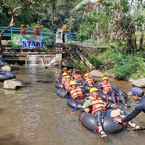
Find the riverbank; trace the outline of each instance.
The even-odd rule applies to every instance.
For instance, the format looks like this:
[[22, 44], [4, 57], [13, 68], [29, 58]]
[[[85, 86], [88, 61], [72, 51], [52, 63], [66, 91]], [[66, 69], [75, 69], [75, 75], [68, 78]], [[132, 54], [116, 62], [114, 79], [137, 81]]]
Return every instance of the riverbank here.
[[[115, 47], [111, 46], [107, 49], [98, 50], [92, 49], [90, 50], [89, 48], [84, 50], [85, 49], [80, 49], [82, 53], [94, 67], [94, 68], [103, 72], [106, 74], [110, 75], [116, 79], [121, 80], [133, 80], [144, 79], [145, 77], [145, 59], [142, 51], [137, 54], [133, 55], [125, 53], [121, 51], [118, 51]], [[73, 64], [75, 68], [77, 68], [81, 70], [82, 72], [89, 71], [89, 69], [80, 59], [75, 56], [74, 57]]]

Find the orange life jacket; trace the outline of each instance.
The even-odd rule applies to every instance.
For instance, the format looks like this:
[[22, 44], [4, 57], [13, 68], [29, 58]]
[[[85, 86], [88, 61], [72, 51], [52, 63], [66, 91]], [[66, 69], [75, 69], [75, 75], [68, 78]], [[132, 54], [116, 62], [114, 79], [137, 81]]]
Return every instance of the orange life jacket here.
[[89, 79], [86, 79], [87, 84], [90, 86], [92, 86], [94, 83], [93, 79], [87, 78]]
[[108, 94], [108, 93], [112, 91], [112, 87], [110, 83], [104, 84], [103, 82], [102, 85], [104, 93]]
[[70, 81], [69, 80], [65, 80], [64, 84], [64, 88], [68, 91], [70, 90]]
[[82, 76], [79, 74], [74, 74], [74, 76], [73, 76], [75, 80], [82, 80]]
[[65, 77], [62, 77], [62, 85], [64, 85], [66, 80]]
[[84, 99], [84, 95], [81, 89], [82, 88], [77, 87], [76, 89], [70, 91], [70, 93], [73, 99], [80, 99], [80, 100]]
[[100, 97], [96, 98], [91, 97], [92, 103], [96, 103], [92, 105], [92, 113], [91, 111], [92, 115], [95, 115], [96, 112], [101, 111], [105, 111], [106, 108], [106, 104]]

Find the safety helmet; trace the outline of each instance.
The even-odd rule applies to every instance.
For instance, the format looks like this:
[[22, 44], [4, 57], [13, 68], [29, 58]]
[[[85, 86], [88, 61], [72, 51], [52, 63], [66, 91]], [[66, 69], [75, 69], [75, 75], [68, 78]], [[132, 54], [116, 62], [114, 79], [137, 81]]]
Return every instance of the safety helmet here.
[[70, 81], [70, 85], [72, 86], [73, 85], [77, 85], [77, 82], [75, 81]]
[[131, 89], [131, 95], [134, 96], [142, 97], [144, 94], [144, 93], [143, 89], [136, 87], [135, 87]]
[[95, 88], [91, 88], [90, 91], [90, 93], [98, 92], [99, 90], [98, 89], [94, 87]]
[[86, 80], [92, 82], [94, 81], [94, 80], [90, 78], [88, 79]]
[[68, 75], [64, 77], [67, 79], [70, 79], [72, 77]]
[[90, 75], [91, 74], [88, 73], [84, 74], [84, 77], [89, 77]]
[[61, 75], [65, 76], [69, 75], [65, 72]]
[[67, 67], [65, 67], [64, 66], [63, 71], [67, 71]]
[[109, 80], [109, 78], [107, 77], [103, 77], [102, 80]]

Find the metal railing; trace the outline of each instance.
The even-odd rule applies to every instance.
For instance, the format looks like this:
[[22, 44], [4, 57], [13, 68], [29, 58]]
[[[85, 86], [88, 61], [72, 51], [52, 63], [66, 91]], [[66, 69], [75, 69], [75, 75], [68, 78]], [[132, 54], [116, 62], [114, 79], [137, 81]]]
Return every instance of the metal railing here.
[[[10, 37], [11, 38], [13, 34], [20, 34], [21, 28], [15, 27], [0, 27], [0, 33], [3, 32], [2, 36], [6, 37]], [[29, 27], [27, 32], [29, 35], [33, 35], [34, 32], [32, 28], [30, 27]], [[41, 35], [45, 36], [49, 35], [47, 32], [43, 31], [42, 30]]]

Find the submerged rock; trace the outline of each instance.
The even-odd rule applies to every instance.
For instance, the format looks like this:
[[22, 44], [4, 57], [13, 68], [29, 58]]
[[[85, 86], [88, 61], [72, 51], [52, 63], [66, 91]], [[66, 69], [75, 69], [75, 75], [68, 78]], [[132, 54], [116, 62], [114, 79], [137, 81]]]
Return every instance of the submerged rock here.
[[11, 67], [9, 65], [5, 65], [1, 67], [1, 70], [4, 71], [10, 72], [11, 71]]
[[23, 86], [23, 83], [20, 81], [14, 79], [12, 80], [8, 80], [4, 81], [3, 86], [4, 89], [10, 89], [14, 90]]
[[145, 88], [145, 78], [141, 79], [135, 80], [130, 80], [131, 84], [134, 86], [138, 87]]
[[99, 78], [104, 76], [104, 74], [100, 71], [98, 70], [94, 70], [89, 73], [94, 77], [95, 77]]

